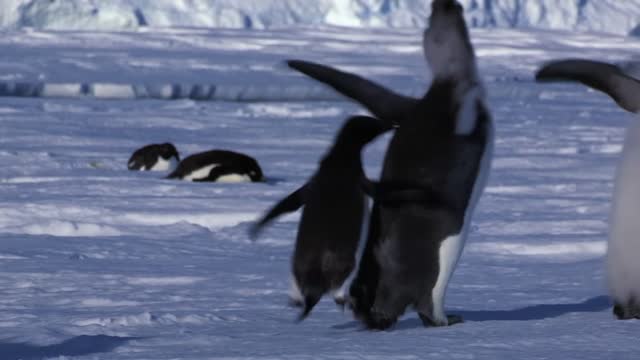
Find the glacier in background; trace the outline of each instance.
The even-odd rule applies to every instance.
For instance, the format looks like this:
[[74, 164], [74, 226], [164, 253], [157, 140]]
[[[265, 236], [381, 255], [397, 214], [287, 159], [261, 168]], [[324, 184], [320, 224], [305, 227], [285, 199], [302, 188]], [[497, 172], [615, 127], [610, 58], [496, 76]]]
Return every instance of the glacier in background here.
[[[92, 0], [0, 0], [0, 29], [17, 29], [25, 27], [55, 30], [133, 30], [146, 27], [199, 27], [222, 28], [251, 28], [258, 29], [298, 25], [306, 26], [329, 25], [356, 27], [423, 27], [430, 11], [430, 1], [426, 0], [112, 0], [108, 1]], [[640, 0], [458, 0], [465, 6], [467, 21], [472, 27], [531, 28], [599, 32], [640, 35]]]

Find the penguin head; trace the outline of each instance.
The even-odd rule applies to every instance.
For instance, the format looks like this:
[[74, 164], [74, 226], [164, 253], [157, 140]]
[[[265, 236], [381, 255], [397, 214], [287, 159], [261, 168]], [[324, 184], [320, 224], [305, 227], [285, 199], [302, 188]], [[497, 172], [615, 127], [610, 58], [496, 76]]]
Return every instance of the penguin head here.
[[159, 155], [163, 158], [167, 160], [173, 157], [175, 157], [177, 161], [180, 161], [179, 153], [174, 145], [170, 143], [165, 143], [158, 145]]
[[429, 64], [434, 79], [441, 79], [454, 78], [459, 80], [464, 79], [475, 79], [477, 75], [474, 53], [465, 21], [463, 7], [455, 0], [433, 0], [432, 5], [432, 10], [429, 22], [429, 27], [424, 31], [423, 43], [425, 58]]
[[360, 149], [381, 134], [392, 129], [393, 127], [390, 123], [379, 119], [367, 116], [355, 116], [348, 119], [344, 124], [337, 137], [336, 146], [352, 146], [355, 148]]
[[147, 145], [135, 151], [130, 158], [127, 166], [129, 170], [151, 170], [161, 157], [165, 160], [169, 160], [175, 156], [176, 162], [180, 161], [178, 152], [175, 146], [170, 143], [165, 143], [163, 144], [153, 144]]

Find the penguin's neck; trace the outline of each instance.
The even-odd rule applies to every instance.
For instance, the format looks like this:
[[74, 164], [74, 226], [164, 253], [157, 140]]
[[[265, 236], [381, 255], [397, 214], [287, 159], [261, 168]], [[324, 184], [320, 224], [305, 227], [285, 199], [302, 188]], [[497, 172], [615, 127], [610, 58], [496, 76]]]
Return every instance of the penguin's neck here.
[[431, 132], [440, 130], [455, 131], [456, 134], [465, 135], [471, 132], [475, 127], [474, 121], [475, 117], [473, 111], [476, 105], [476, 100], [483, 96], [483, 88], [480, 82], [468, 80], [461, 81], [457, 79], [449, 77], [450, 78], [436, 78], [428, 91], [420, 102], [416, 116], [413, 115], [411, 127], [413, 130]]
[[415, 114], [411, 117], [410, 121], [411, 131], [423, 131], [428, 133], [447, 125], [444, 121], [448, 119], [455, 118], [457, 110], [456, 100], [454, 96], [456, 85], [455, 81], [451, 79], [435, 79], [428, 91], [421, 100]]
[[330, 166], [334, 167], [338, 166], [347, 168], [360, 169], [362, 168], [361, 152], [363, 148], [350, 144], [336, 144], [327, 155], [326, 154], [321, 163], [322, 166]]

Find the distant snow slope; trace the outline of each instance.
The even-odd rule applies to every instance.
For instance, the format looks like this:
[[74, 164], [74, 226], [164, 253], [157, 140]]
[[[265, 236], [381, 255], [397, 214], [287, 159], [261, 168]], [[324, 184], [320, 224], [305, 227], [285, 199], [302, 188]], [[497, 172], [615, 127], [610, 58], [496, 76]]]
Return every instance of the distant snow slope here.
[[[88, 0], [0, 0], [0, 28], [18, 28], [27, 26], [45, 29], [76, 29], [99, 30], [134, 29], [142, 26], [163, 27], [183, 26], [237, 28], [267, 28], [296, 24], [313, 25], [322, 24], [361, 27], [423, 27], [430, 9], [430, 1], [424, 0], [112, 0], [108, 1]], [[619, 34], [637, 33], [640, 22], [640, 0], [460, 0], [467, 12], [467, 20], [475, 27], [539, 28], [605, 32]]]
[[[322, 27], [315, 28], [247, 30], [170, 28], [136, 32], [89, 32], [77, 31], [52, 32], [27, 29], [5, 32], [0, 38], [0, 47], [5, 55], [0, 56], [0, 97], [9, 96], [17, 97], [125, 99], [141, 98], [234, 101], [313, 101], [342, 99], [322, 85], [288, 69], [282, 62], [288, 58], [322, 61], [347, 71], [357, 72], [407, 95], [421, 96], [431, 77], [425, 64], [421, 46], [422, 29], [369, 29]], [[583, 57], [621, 64], [631, 75], [640, 76], [640, 63], [637, 59], [640, 39], [614, 35], [554, 32], [538, 30], [475, 29], [470, 32], [480, 59], [480, 67], [487, 82], [532, 81], [535, 70], [542, 62], [561, 57]]]

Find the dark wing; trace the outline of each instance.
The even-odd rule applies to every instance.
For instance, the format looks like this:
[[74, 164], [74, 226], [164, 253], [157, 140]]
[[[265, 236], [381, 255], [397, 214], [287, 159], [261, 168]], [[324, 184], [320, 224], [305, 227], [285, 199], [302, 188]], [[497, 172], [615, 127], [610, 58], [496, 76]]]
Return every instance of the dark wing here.
[[601, 62], [586, 60], [572, 59], [551, 62], [545, 65], [536, 73], [536, 81], [577, 81], [597, 90], [604, 92], [614, 99], [619, 106], [628, 111], [635, 113], [640, 112], [640, 81], [633, 78], [627, 75], [617, 66]]
[[276, 218], [284, 214], [296, 211], [297, 210], [304, 205], [304, 193], [307, 185], [305, 184], [282, 200], [269, 210], [267, 214], [263, 216], [260, 220], [251, 227], [249, 231], [249, 235], [252, 240], [256, 239], [263, 227]]
[[403, 116], [419, 103], [417, 99], [398, 94], [374, 82], [354, 74], [341, 71], [331, 67], [311, 62], [299, 60], [287, 60], [288, 66], [314, 79], [326, 84], [347, 97], [352, 99], [361, 104], [366, 108], [376, 117], [394, 124], [398, 124]]

